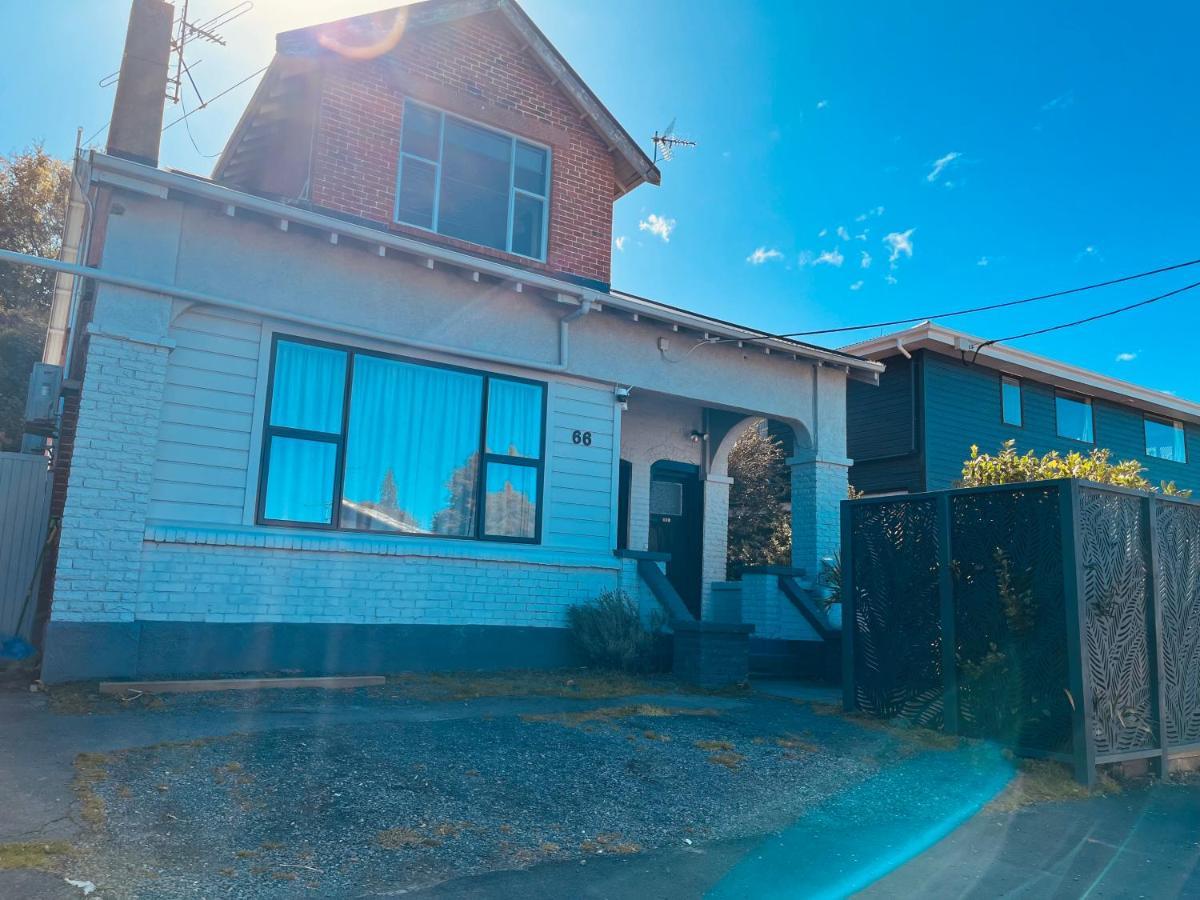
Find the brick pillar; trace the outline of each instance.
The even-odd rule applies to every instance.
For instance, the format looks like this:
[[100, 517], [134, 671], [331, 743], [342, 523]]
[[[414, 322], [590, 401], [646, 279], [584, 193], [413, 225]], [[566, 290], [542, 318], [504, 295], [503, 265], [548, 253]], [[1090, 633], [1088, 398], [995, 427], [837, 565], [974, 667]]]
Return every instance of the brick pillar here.
[[630, 515], [628, 541], [630, 550], [648, 551], [649, 521], [649, 496], [651, 467], [649, 463], [638, 461], [631, 462], [629, 507]]
[[840, 548], [840, 504], [847, 496], [849, 459], [827, 459], [795, 457], [788, 460], [792, 477], [792, 566], [804, 569], [810, 579], [819, 578], [821, 571], [820, 560], [835, 553]]
[[704, 481], [702, 584], [702, 607], [709, 603], [713, 582], [725, 582], [728, 548], [729, 491], [733, 481], [729, 476], [709, 474]]
[[141, 551], [148, 508], [170, 342], [149, 338], [137, 340], [101, 331], [91, 327], [86, 370], [81, 396], [59, 546], [51, 621], [118, 622], [135, 620]]

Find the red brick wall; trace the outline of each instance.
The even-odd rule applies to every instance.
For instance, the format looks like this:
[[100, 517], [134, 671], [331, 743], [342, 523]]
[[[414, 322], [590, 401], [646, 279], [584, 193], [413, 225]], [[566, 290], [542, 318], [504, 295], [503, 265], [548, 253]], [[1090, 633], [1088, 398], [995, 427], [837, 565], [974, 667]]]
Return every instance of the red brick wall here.
[[[612, 157], [601, 139], [523, 46], [518, 42], [500, 14], [491, 12], [446, 23], [410, 28], [394, 52], [372, 62], [330, 61], [323, 72], [320, 108], [312, 162], [310, 198], [315, 205], [387, 224], [395, 231], [549, 272], [564, 273], [608, 283], [610, 275], [614, 174]], [[392, 223], [403, 101], [406, 96], [552, 147], [552, 176], [546, 264]]]

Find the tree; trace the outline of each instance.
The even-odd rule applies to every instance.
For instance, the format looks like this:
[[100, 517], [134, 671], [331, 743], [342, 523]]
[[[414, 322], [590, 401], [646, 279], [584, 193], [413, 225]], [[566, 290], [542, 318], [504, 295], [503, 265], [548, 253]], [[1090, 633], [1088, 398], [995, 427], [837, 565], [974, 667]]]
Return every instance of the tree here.
[[788, 565], [791, 560], [791, 530], [789, 497], [791, 489], [790, 473], [786, 465], [782, 443], [757, 425], [748, 429], [736, 442], [729, 455], [728, 470], [733, 482], [730, 491], [729, 516], [728, 565], [731, 575], [735, 569], [749, 565]]
[[[40, 359], [54, 284], [54, 274], [44, 269], [0, 263], [0, 451], [17, 449], [21, 439], [27, 380], [33, 364]], [[60, 248], [71, 171], [65, 163], [49, 156], [39, 144], [12, 156], [0, 156], [0, 248], [46, 257], [57, 257]]]

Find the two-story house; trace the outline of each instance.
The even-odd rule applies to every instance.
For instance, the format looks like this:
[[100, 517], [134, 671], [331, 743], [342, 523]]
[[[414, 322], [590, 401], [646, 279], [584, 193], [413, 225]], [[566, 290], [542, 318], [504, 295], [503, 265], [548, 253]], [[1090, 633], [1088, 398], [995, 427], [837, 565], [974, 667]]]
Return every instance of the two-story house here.
[[62, 524], [48, 612], [43, 676], [48, 682], [87, 677], [277, 671], [336, 672], [549, 665], [568, 660], [566, 610], [616, 588], [646, 601], [644, 561], [650, 553], [692, 615], [699, 617], [726, 568], [729, 447], [750, 423], [766, 418], [791, 434], [795, 565], [811, 570], [838, 545], [838, 504], [846, 493], [845, 399], [848, 380], [875, 381], [883, 366], [851, 355], [783, 339], [610, 288], [613, 202], [660, 172], [513, 0], [437, 0], [281, 34], [273, 60], [209, 179], [157, 166], [172, 7], [161, 0], [135, 0], [107, 150], [79, 157], [45, 360], [65, 368], [62, 429], [52, 448]]
[[847, 397], [848, 454], [854, 461], [849, 480], [855, 488], [870, 494], [935, 490], [953, 487], [974, 444], [983, 452], [996, 452], [1004, 441], [1013, 439], [1019, 452], [1089, 452], [1097, 448], [1109, 449], [1112, 460], [1138, 460], [1151, 483], [1172, 482], [1184, 489], [1200, 489], [1200, 404], [1001, 344], [986, 346], [975, 352], [984, 339], [929, 322], [849, 346], [846, 351], [887, 364], [878, 388], [850, 384]]

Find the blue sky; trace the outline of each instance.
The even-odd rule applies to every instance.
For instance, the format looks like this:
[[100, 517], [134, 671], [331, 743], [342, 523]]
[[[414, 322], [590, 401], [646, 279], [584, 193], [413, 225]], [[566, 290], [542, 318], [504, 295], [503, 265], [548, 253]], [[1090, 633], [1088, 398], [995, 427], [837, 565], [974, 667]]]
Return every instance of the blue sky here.
[[[1200, 184], [1195, 165], [1200, 137], [1193, 39], [1200, 25], [1200, 6], [1182, 2], [1158, 6], [1152, 15], [1119, 3], [1011, 2], [1006, 4], [769, 2], [524, 0], [525, 9], [634, 136], [642, 140], [676, 117], [678, 133], [699, 143], [663, 166], [663, 186], [639, 188], [616, 205], [613, 283], [619, 288], [772, 331], [790, 331], [917, 315], [1053, 291], [1200, 256]], [[10, 26], [0, 33], [0, 153], [42, 138], [53, 152], [69, 155], [77, 124], [90, 136], [107, 120], [113, 93], [97, 82], [118, 66], [128, 6], [124, 1], [44, 0], [33, 17], [26, 3], [0, 0]], [[1200, 373], [1177, 360], [1200, 321], [1200, 291], [1098, 323], [1015, 345], [1153, 387], [1200, 400]], [[229, 47], [203, 48], [194, 74], [209, 97], [268, 62], [273, 32], [387, 5], [385, 0], [258, 0], [255, 9], [227, 29]], [[1084, 316], [1200, 280], [1200, 266], [1127, 286], [947, 322], [986, 337], [998, 337]], [[253, 81], [190, 119], [194, 144], [181, 124], [166, 132], [162, 164], [207, 173], [253, 87]], [[193, 18], [217, 13], [232, 0], [192, 0]], [[826, 339], [834, 346], [878, 331]]]

